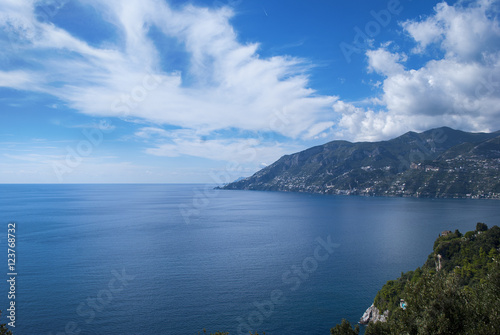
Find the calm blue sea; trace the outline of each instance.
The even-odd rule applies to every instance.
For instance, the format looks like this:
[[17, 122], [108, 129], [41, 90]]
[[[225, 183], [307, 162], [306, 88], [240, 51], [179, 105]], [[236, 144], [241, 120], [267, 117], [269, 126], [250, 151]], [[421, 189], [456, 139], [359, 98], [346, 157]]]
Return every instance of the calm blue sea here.
[[[356, 323], [371, 303], [376, 293], [385, 282], [424, 263], [440, 231], [459, 229], [463, 232], [474, 229], [478, 220], [491, 226], [500, 224], [500, 202], [484, 200], [437, 200], [327, 196], [285, 193], [238, 191], [215, 191], [205, 185], [0, 185], [0, 234], [2, 267], [0, 294], [0, 310], [7, 310], [7, 255], [6, 246], [7, 224], [15, 221], [17, 238], [16, 325], [13, 334], [159, 334], [192, 335], [204, 330], [225, 330], [237, 335], [251, 329], [273, 335], [306, 334], [329, 334], [329, 329], [344, 318]], [[9, 322], [3, 313], [1, 323]]]

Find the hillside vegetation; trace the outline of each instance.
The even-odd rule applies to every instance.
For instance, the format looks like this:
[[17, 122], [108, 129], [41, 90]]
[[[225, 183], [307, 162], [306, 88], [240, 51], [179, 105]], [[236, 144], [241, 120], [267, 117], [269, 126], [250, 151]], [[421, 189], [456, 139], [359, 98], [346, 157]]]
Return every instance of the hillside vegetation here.
[[[395, 334], [448, 334], [452, 335], [463, 334], [500, 334], [500, 228], [495, 226], [490, 229], [483, 223], [478, 223], [475, 230], [462, 235], [458, 230], [445, 236], [441, 236], [435, 241], [433, 251], [429, 256], [427, 261], [421, 268], [402, 274], [399, 279], [388, 281], [376, 295], [374, 304], [381, 311], [389, 310], [388, 322], [370, 323], [366, 329], [366, 335]], [[352, 329], [348, 321], [344, 321], [331, 330], [331, 334], [358, 334], [359, 328]], [[400, 307], [402, 298], [406, 308]]]
[[274, 163], [249, 177], [224, 186], [223, 189], [261, 190], [331, 194], [360, 195], [467, 198], [500, 198], [500, 132], [492, 133], [468, 133], [444, 127], [420, 133], [410, 132], [389, 141], [352, 143], [345, 141], [334, 141], [293, 154], [284, 156]]

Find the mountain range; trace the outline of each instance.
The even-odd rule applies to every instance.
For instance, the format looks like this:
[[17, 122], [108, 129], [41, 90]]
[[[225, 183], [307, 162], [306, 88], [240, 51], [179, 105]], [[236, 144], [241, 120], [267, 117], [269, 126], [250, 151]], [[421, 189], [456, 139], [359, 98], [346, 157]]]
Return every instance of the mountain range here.
[[410, 132], [388, 141], [351, 143], [347, 141], [334, 141], [293, 154], [283, 156], [277, 161], [247, 178], [225, 185], [222, 189], [282, 191], [330, 194], [446, 198], [500, 198], [500, 131], [489, 133], [472, 133], [442, 127], [419, 133]]

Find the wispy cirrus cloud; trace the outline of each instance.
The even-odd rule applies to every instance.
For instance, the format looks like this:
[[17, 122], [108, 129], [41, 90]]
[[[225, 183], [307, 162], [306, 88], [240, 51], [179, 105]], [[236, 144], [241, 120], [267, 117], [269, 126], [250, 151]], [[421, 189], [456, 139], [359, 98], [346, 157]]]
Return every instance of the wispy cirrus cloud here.
[[[185, 137], [181, 142], [169, 144], [178, 146], [174, 152], [200, 156], [198, 151], [189, 150], [190, 146], [197, 148], [200, 135], [231, 128], [258, 133], [264, 129], [291, 139], [309, 139], [330, 131], [333, 124], [331, 106], [335, 97], [319, 95], [309, 87], [307, 71], [309, 64], [304, 60], [290, 56], [262, 57], [258, 53], [259, 45], [241, 43], [230, 21], [235, 14], [230, 7], [212, 9], [190, 5], [173, 8], [163, 1], [104, 1], [92, 0], [79, 5], [92, 7], [100, 16], [95, 18], [113, 27], [116, 39], [105, 41], [97, 46], [75, 36], [63, 28], [52, 23], [38, 20], [36, 14], [38, 1], [3, 2], [0, 6], [0, 25], [4, 31], [2, 46], [6, 52], [15, 51], [17, 57], [29, 66], [13, 66], [8, 70], [0, 70], [0, 86], [49, 94], [55, 96], [80, 113], [104, 117], [118, 117], [139, 120], [161, 127], [178, 127], [199, 135]], [[184, 67], [165, 67], [161, 61], [181, 51], [187, 59]], [[158, 32], [166, 39], [176, 40], [177, 50], [160, 47], [151, 36], [152, 31]], [[234, 146], [242, 141], [238, 138], [229, 138], [221, 142], [212, 142], [212, 147]], [[171, 151], [157, 146], [146, 151], [152, 154], [161, 155]], [[277, 127], [277, 117], [283, 125]]]

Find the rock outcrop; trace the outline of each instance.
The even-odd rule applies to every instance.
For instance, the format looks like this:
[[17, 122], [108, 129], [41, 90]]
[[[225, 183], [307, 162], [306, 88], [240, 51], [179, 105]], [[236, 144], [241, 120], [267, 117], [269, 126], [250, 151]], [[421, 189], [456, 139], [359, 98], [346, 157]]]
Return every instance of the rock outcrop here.
[[386, 322], [388, 317], [389, 311], [387, 310], [385, 311], [381, 314], [377, 307], [375, 307], [373, 303], [365, 312], [358, 323], [365, 325], [371, 322], [375, 323], [378, 322]]

